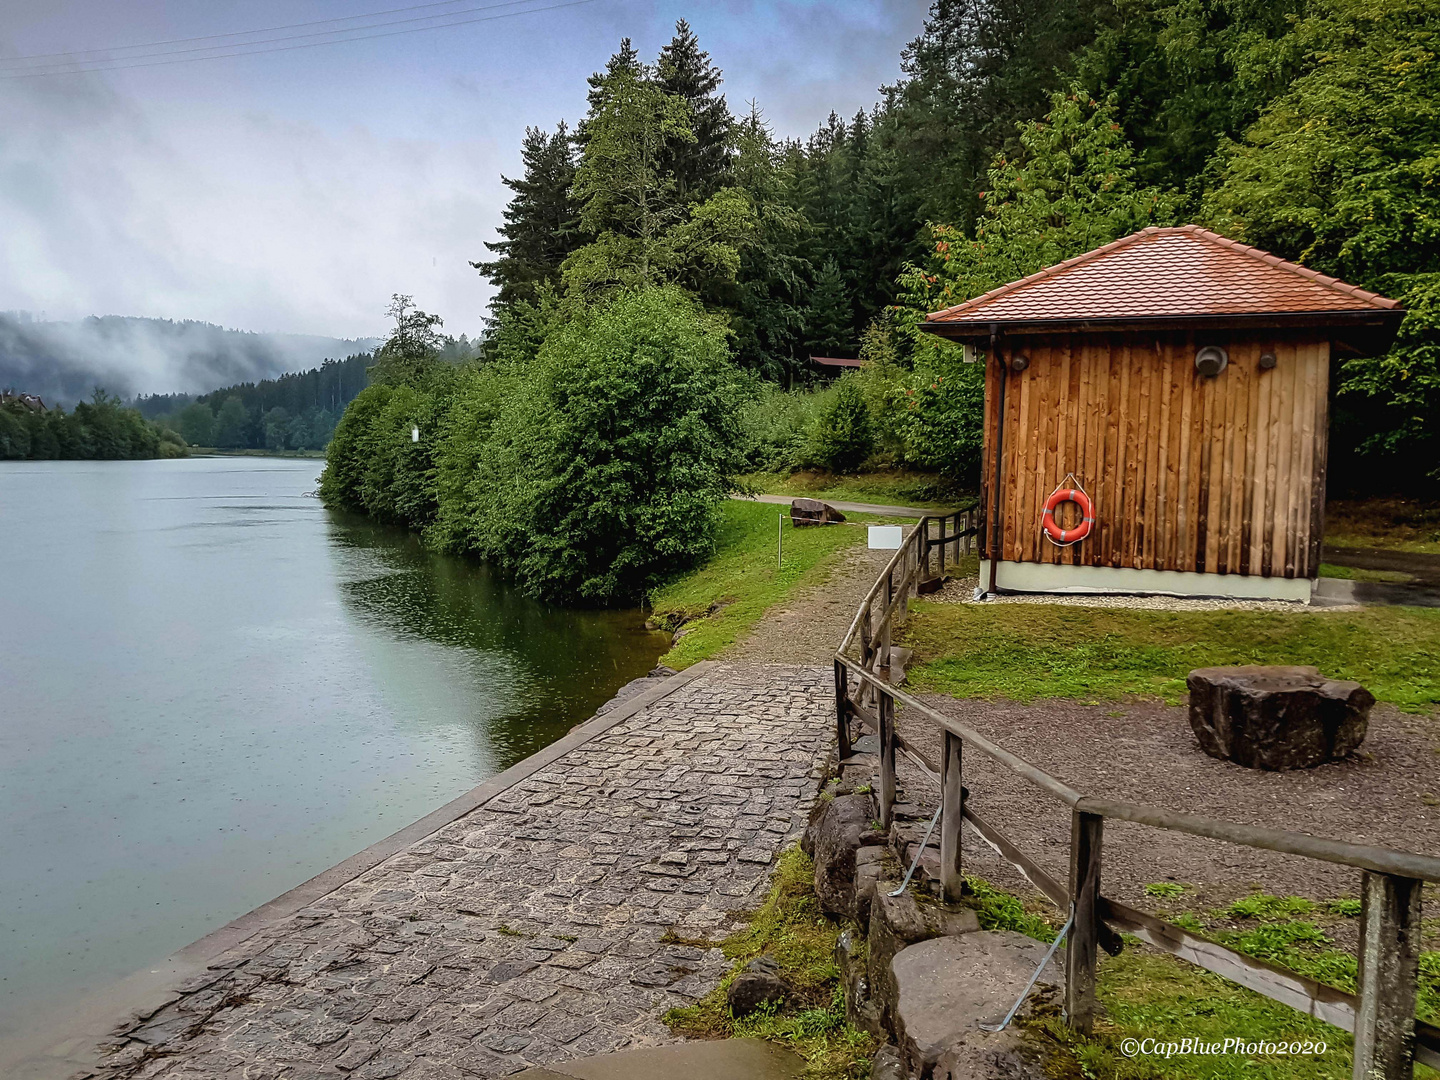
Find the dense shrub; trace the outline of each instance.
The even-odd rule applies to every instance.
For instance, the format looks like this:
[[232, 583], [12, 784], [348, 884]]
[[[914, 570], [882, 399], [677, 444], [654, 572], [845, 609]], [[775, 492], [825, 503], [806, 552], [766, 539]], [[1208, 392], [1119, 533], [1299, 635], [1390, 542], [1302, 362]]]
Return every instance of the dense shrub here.
[[774, 384], [754, 379], [745, 387], [744, 402], [738, 415], [743, 437], [743, 450], [746, 466], [750, 471], [787, 472], [806, 467], [812, 463], [812, 434], [817, 417], [828, 397], [825, 392], [786, 392]]
[[728, 358], [725, 327], [677, 289], [659, 288], [626, 294], [553, 326], [532, 358], [520, 355], [479, 368], [417, 365], [389, 385], [370, 386], [351, 403], [332, 438], [320, 493], [329, 505], [360, 511], [422, 531], [428, 544], [447, 550], [472, 552], [493, 561], [534, 595], [596, 603], [636, 600], [665, 577], [696, 562], [713, 548], [719, 504], [733, 488], [732, 478], [742, 467], [738, 377]]
[[394, 391], [391, 386], [369, 386], [352, 400], [336, 427], [327, 451], [327, 463], [321, 478], [320, 495], [328, 506], [360, 512], [370, 512], [364, 497], [366, 474], [372, 459], [378, 420]]
[[973, 480], [978, 478], [982, 453], [984, 413], [984, 363], [963, 363], [959, 347], [939, 346], [917, 355], [915, 369], [898, 387], [894, 396], [907, 463], [924, 470], [938, 472], [953, 478]]
[[861, 466], [875, 448], [875, 431], [859, 380], [852, 376], [844, 376], [838, 382], [830, 399], [816, 418], [812, 434], [812, 455], [816, 464], [835, 472], [853, 472]]
[[605, 602], [636, 599], [671, 574], [696, 562], [713, 549], [719, 504], [729, 493], [741, 463], [736, 374], [729, 363], [724, 325], [706, 314], [677, 288], [661, 288], [626, 294], [549, 335], [530, 367], [507, 394], [466, 491], [471, 547], [501, 565], [531, 593], [557, 599]]
[[146, 420], [138, 411], [124, 406], [117, 397], [97, 391], [91, 402], [80, 402], [70, 414], [59, 408], [36, 411], [18, 403], [0, 404], [0, 459], [139, 459], [182, 456], [186, 452], [184, 440], [175, 433]]

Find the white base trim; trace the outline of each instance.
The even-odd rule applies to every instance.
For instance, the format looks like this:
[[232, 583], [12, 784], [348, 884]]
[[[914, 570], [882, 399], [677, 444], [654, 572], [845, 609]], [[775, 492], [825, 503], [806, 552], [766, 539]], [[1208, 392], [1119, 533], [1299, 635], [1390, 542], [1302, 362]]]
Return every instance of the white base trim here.
[[[1079, 566], [1029, 562], [1002, 561], [998, 568], [996, 587], [999, 591], [1034, 593], [1099, 594], [1152, 594], [1188, 597], [1205, 597], [1278, 600], [1309, 603], [1315, 583], [1307, 578], [1287, 578], [1091, 566]], [[989, 588], [990, 560], [981, 560], [979, 583], [981, 591]]]

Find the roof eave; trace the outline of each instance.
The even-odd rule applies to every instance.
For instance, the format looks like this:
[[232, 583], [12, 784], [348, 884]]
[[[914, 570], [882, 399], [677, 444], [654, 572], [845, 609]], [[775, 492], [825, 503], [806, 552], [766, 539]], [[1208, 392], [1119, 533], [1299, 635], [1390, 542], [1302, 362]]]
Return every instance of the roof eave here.
[[1360, 331], [1364, 352], [1380, 353], [1388, 348], [1405, 313], [1403, 308], [1369, 308], [1324, 312], [1271, 312], [1247, 314], [1135, 317], [1103, 319], [957, 320], [928, 320], [918, 324], [922, 331], [944, 337], [959, 339], [988, 339], [993, 331], [1008, 335], [1027, 335], [1061, 333], [1212, 329], [1250, 329], [1335, 328], [1349, 341]]

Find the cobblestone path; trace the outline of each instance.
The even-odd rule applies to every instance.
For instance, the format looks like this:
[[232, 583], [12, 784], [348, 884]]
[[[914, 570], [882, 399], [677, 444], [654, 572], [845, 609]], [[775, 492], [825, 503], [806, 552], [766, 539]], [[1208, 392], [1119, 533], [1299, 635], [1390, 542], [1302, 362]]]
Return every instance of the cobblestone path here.
[[304, 1080], [342, 1075], [364, 1080], [449, 1080], [504, 1076], [522, 1069], [629, 1046], [671, 1041], [660, 1015], [710, 991], [726, 967], [718, 949], [675, 943], [720, 937], [734, 912], [752, 907], [763, 897], [774, 857], [802, 831], [831, 741], [828, 669], [721, 664], [572, 751], [492, 800], [239, 946], [181, 988], [177, 1001], [122, 1027], [92, 1076], [180, 1080]]

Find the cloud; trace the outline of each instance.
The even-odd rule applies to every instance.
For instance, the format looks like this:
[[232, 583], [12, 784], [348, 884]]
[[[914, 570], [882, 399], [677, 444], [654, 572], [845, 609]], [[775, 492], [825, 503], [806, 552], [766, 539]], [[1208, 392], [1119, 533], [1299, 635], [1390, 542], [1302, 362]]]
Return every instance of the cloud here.
[[336, 133], [268, 111], [228, 112], [176, 103], [140, 104], [96, 76], [0, 81], [0, 234], [6, 238], [0, 263], [0, 308], [41, 310], [59, 319], [113, 313], [192, 318], [251, 329], [306, 331], [348, 337], [378, 333], [389, 294], [403, 290], [473, 333], [488, 297], [488, 288], [465, 263], [480, 254], [481, 224], [498, 220], [506, 192], [499, 184], [496, 147], [484, 141], [380, 135], [360, 124]]

